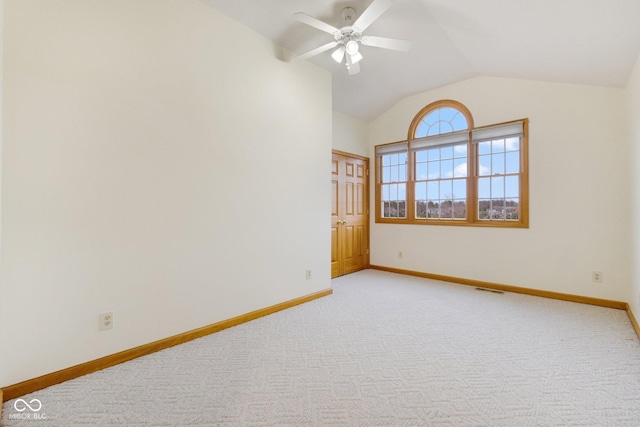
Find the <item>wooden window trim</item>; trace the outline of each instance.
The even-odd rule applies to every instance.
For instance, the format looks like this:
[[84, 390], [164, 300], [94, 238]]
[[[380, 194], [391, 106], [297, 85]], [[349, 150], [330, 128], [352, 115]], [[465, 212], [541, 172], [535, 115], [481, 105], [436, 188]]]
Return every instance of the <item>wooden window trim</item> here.
[[[381, 206], [381, 156], [375, 154], [375, 222], [387, 224], [433, 225], [440, 226], [463, 226], [503, 228], [529, 228], [529, 169], [528, 146], [528, 119], [519, 119], [483, 126], [476, 128], [471, 113], [464, 105], [457, 101], [447, 99], [434, 102], [421, 109], [412, 121], [409, 127], [407, 141], [398, 141], [389, 144], [408, 142], [408, 150], [406, 192], [406, 218], [390, 218], [382, 217]], [[433, 110], [445, 107], [451, 107], [461, 112], [467, 120], [469, 135], [469, 140], [467, 152], [467, 166], [468, 170], [467, 183], [467, 219], [417, 219], [415, 213], [415, 177], [414, 172], [415, 158], [411, 150], [411, 141], [415, 139], [415, 133], [422, 119]], [[477, 172], [478, 152], [477, 154], [478, 144], [471, 142], [471, 132], [487, 128], [516, 122], [523, 122], [523, 131], [520, 144], [519, 204], [520, 210], [520, 219], [516, 221], [500, 221], [482, 220], [478, 218], [478, 177]], [[388, 144], [382, 144], [375, 147], [380, 147]]]

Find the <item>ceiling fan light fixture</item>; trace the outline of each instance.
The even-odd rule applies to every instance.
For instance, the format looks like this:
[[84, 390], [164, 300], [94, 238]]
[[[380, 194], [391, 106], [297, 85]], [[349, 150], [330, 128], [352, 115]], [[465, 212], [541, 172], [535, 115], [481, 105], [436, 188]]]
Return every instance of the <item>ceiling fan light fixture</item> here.
[[355, 64], [356, 63], [363, 59], [363, 57], [361, 53], [357, 52], [355, 54], [351, 54], [350, 56], [351, 58], [351, 62]]
[[331, 55], [334, 60], [338, 63], [341, 63], [344, 58], [346, 48], [344, 47], [346, 46], [340, 46], [339, 48], [334, 51]]
[[353, 40], [349, 40], [345, 45], [346, 51], [348, 53], [351, 55], [354, 55], [358, 53], [359, 47], [357, 42]]

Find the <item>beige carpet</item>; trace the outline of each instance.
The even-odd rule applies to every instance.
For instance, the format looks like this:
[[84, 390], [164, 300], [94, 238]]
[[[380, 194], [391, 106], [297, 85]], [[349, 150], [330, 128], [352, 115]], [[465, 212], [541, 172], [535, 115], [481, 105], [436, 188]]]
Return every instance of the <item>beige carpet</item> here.
[[[499, 294], [478, 291], [470, 287], [368, 270], [333, 280], [333, 295], [179, 346], [28, 395], [3, 404], [3, 426], [162, 426], [532, 426], [640, 426], [640, 343], [624, 311], [507, 293]], [[18, 419], [18, 415], [33, 412], [23, 404], [38, 398], [46, 419]]]

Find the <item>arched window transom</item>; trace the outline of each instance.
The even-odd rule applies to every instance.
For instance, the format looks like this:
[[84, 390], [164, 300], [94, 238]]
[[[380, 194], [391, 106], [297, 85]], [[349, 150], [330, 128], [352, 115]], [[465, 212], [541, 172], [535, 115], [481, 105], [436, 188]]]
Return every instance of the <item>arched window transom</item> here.
[[417, 138], [431, 136], [464, 130], [469, 128], [465, 115], [460, 111], [452, 107], [442, 107], [434, 110], [424, 116], [419, 122], [416, 129], [414, 137]]

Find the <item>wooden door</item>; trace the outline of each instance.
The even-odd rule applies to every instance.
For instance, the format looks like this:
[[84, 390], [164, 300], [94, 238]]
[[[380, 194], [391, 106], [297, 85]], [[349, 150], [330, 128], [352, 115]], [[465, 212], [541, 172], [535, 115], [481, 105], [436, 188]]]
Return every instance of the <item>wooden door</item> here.
[[369, 264], [369, 241], [368, 224], [369, 220], [368, 199], [368, 159], [366, 158], [345, 153], [334, 151], [332, 159], [332, 199], [331, 222], [331, 272], [332, 278], [367, 268]]

